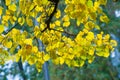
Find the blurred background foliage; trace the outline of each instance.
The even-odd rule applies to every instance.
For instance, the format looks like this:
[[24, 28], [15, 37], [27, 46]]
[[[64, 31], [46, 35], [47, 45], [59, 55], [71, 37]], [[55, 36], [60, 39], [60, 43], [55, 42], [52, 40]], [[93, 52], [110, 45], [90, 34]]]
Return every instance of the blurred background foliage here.
[[[80, 68], [70, 68], [65, 65], [55, 65], [51, 63], [49, 63], [49, 68], [50, 76], [51, 80], [120, 80], [120, 0], [108, 0], [108, 2], [106, 6], [102, 6], [102, 7], [104, 11], [108, 16], [110, 20], [111, 21], [107, 24], [103, 23], [99, 23], [100, 27], [101, 25], [101, 30], [103, 30], [105, 34], [108, 34], [109, 33], [113, 39], [117, 40], [118, 44], [117, 48], [116, 48], [115, 52], [111, 53], [111, 56], [110, 57], [105, 59], [101, 57], [100, 59], [98, 56], [92, 64], [86, 64], [84, 67]], [[69, 30], [73, 33], [74, 32], [76, 33], [78, 29], [74, 30], [72, 26], [71, 25]], [[73, 21], [72, 24], [75, 24]]]
[[[100, 23], [101, 28], [107, 35], [107, 33], [111, 34], [112, 38], [117, 40], [118, 41], [118, 45], [115, 51], [116, 52], [111, 53], [111, 56], [108, 58], [96, 57], [95, 61], [91, 64], [87, 64], [84, 67], [80, 68], [71, 68], [65, 65], [55, 65], [51, 63], [51, 61], [48, 62], [49, 70], [50, 80], [120, 80], [120, 0], [108, 0], [108, 2], [106, 6], [103, 6], [103, 9], [104, 11], [108, 16], [110, 20], [110, 22], [108, 24]], [[6, 65], [1, 65], [0, 68], [0, 80], [23, 80], [23, 76], [25, 76], [27, 80], [44, 80], [44, 76], [43, 71], [39, 73], [37, 71], [34, 66], [35, 65], [31, 66], [27, 63], [24, 63], [23, 66], [24, 70], [23, 72], [19, 70], [18, 63], [12, 62], [10, 61], [5, 64]], [[72, 25], [73, 27], [75, 24], [73, 20], [72, 23], [72, 24], [69, 29], [71, 33], [77, 33], [78, 31], [77, 27], [73, 29]], [[63, 9], [63, 6], [59, 6], [60, 9]]]
[[97, 58], [97, 61], [94, 61], [93, 64], [90, 64], [85, 66], [81, 68], [68, 68], [68, 67], [64, 65], [65, 66], [56, 66], [52, 64], [51, 67], [52, 65], [52, 69], [50, 69], [50, 72], [51, 80], [56, 80], [54, 79], [59, 80], [118, 80], [117, 76], [117, 72], [115, 68], [115, 66], [114, 68], [108, 59]]

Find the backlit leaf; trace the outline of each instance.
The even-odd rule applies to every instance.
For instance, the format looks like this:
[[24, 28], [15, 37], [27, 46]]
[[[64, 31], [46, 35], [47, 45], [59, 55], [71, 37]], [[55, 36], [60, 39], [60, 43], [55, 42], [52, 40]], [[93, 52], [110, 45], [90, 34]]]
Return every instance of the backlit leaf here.
[[0, 32], [1, 34], [4, 30], [4, 26], [2, 25], [0, 25]]

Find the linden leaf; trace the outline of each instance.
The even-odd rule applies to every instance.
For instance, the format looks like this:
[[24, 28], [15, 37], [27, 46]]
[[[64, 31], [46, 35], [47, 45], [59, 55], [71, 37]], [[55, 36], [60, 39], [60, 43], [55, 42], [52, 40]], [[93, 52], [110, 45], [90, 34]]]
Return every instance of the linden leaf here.
[[0, 32], [1, 34], [4, 30], [4, 26], [2, 25], [0, 25]]
[[79, 65], [77, 61], [73, 61], [73, 65], [76, 67], [79, 67]]
[[103, 5], [106, 5], [107, 1], [108, 0], [99, 0], [99, 3]]
[[11, 4], [13, 5], [9, 5], [8, 8], [10, 10], [15, 12], [17, 9], [15, 8], [17, 8], [15, 4]]
[[110, 52], [105, 52], [103, 56], [107, 58], [110, 54], [108, 53]]
[[38, 68], [37, 67], [37, 71], [40, 72], [43, 70]]
[[65, 63], [70, 67], [71, 65], [71, 61], [67, 59], [66, 61], [65, 59]]
[[31, 11], [36, 7], [34, 6], [36, 5], [32, 4], [29, 9], [29, 11]]
[[80, 26], [81, 22], [81, 19], [79, 18], [77, 18], [77, 26]]
[[5, 41], [4, 44], [5, 47], [10, 48], [12, 47], [12, 41]]
[[69, 21], [69, 17], [70, 16], [66, 15], [61, 19], [64, 21]]
[[55, 24], [53, 22], [51, 25], [50, 23], [50, 28], [54, 28], [55, 26]]
[[63, 22], [63, 26], [65, 27], [69, 27], [70, 23], [69, 21], [65, 21], [67, 22]]
[[64, 62], [64, 58], [60, 57], [59, 60], [60, 58], [60, 64], [62, 65]]
[[29, 18], [26, 18], [26, 21], [29, 27], [33, 26], [33, 20]]
[[47, 54], [43, 57], [44, 61], [48, 61], [50, 58], [51, 57]]
[[84, 64], [85, 63], [83, 59], [82, 61], [81, 59], [79, 67], [80, 66], [81, 68]]
[[82, 55], [81, 58], [81, 59], [86, 60], [87, 58], [87, 57]]
[[95, 57], [91, 57], [93, 58], [88, 59], [88, 63], [92, 63]]
[[5, 2], [6, 6], [7, 6], [11, 4], [11, 0], [5, 0]]
[[79, 1], [81, 4], [85, 4], [86, 2], [86, 0], [79, 0]]
[[100, 30], [100, 26], [96, 25], [95, 28], [99, 30]]
[[55, 25], [58, 26], [60, 26], [60, 21], [58, 19], [56, 22], [55, 20]]
[[37, 61], [33, 58], [35, 57], [31, 57], [28, 59], [28, 63], [31, 65], [32, 65]]
[[57, 10], [57, 14], [56, 12], [55, 16], [57, 19], [60, 18], [61, 14], [60, 10]]
[[114, 40], [110, 40], [110, 44], [113, 46], [117, 46], [117, 42]]
[[4, 38], [1, 34], [0, 37], [0, 43]]
[[25, 21], [24, 17], [19, 17], [18, 19], [18, 23], [22, 26], [25, 22]]
[[93, 7], [93, 3], [92, 0], [88, 0], [87, 3], [88, 8], [89, 7]]
[[43, 5], [47, 4], [48, 0], [42, 0], [42, 4], [45, 4]]
[[68, 57], [71, 61], [74, 57], [74, 55], [69, 55]]
[[103, 56], [104, 54], [104, 52], [100, 51], [102, 52], [96, 52], [97, 56]]
[[100, 16], [100, 21], [107, 23], [109, 22], [109, 18], [107, 16], [103, 15], [104, 16]]
[[94, 50], [90, 49], [88, 54], [92, 56], [94, 55]]
[[35, 45], [32, 49], [32, 51], [36, 53], [37, 51], [38, 53], [38, 49]]
[[54, 64], [58, 65], [59, 63], [59, 58], [57, 58], [53, 60]]
[[32, 39], [25, 39], [24, 42], [25, 44], [32, 45]]
[[0, 5], [0, 17], [2, 15], [2, 11], [3, 9]]

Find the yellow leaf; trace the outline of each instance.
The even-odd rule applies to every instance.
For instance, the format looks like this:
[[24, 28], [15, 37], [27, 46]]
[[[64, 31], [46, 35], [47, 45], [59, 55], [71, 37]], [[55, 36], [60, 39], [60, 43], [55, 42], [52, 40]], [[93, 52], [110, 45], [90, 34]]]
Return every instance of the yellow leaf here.
[[110, 54], [109, 52], [104, 52], [104, 55], [103, 56], [107, 58]]
[[4, 26], [2, 25], [0, 25], [0, 32], [1, 34], [4, 30]]
[[96, 12], [91, 12], [93, 13], [89, 13], [90, 17], [90, 19], [94, 20], [95, 22], [97, 17], [97, 16]]
[[[86, 0], [78, 0], [81, 4], [85, 4], [86, 3]], [[77, 1], [77, 0], [76, 0]]]
[[108, 0], [99, 0], [99, 3], [103, 5], [106, 5], [107, 1]]
[[10, 48], [12, 47], [12, 41], [5, 41], [4, 44], [5, 47]]
[[109, 18], [107, 16], [103, 15], [104, 16], [100, 16], [100, 21], [107, 23], [109, 22]]
[[1, 34], [0, 37], [0, 43], [4, 38]]
[[57, 58], [53, 60], [54, 64], [58, 65], [59, 63], [59, 58]]
[[25, 44], [32, 45], [32, 39], [25, 39], [24, 42]]
[[42, 12], [44, 10], [43, 6], [36, 6], [35, 10], [38, 12]]
[[61, 19], [64, 21], [69, 21], [69, 17], [70, 16], [66, 15]]
[[104, 54], [104, 52], [100, 51], [102, 52], [96, 52], [97, 56], [103, 56]]
[[92, 63], [95, 57], [90, 57], [92, 58], [88, 59], [88, 63]]
[[110, 40], [110, 44], [115, 47], [116, 45], [117, 47], [117, 42], [114, 40]]
[[62, 57], [61, 57], [59, 58], [60, 62], [61, 66], [64, 62], [64, 58]]
[[15, 4], [11, 4], [13, 5], [9, 5], [8, 8], [10, 10], [15, 12], [17, 9], [15, 8], [17, 8]]
[[17, 63], [20, 59], [21, 54], [22, 50], [19, 50], [17, 54], [15, 54], [15, 60]]
[[17, 19], [15, 16], [12, 16], [10, 19], [11, 24], [14, 24]]
[[97, 34], [97, 39], [102, 40], [102, 34]]
[[28, 63], [31, 65], [33, 65], [36, 61], [34, 57], [30, 57], [28, 60]]
[[5, 2], [6, 6], [7, 6], [11, 4], [11, 0], [5, 0]]
[[98, 10], [98, 9], [100, 5], [100, 3], [98, 2], [94, 2], [94, 9], [95, 11]]
[[100, 30], [100, 26], [96, 25], [95, 28], [99, 30]]
[[54, 28], [55, 26], [55, 24], [53, 22], [51, 25], [50, 23], [50, 28]]
[[28, 18], [26, 18], [26, 21], [29, 27], [33, 26], [33, 22], [32, 19]]
[[73, 64], [75, 67], [79, 67], [79, 65], [77, 61], [73, 60]]
[[6, 15], [5, 14], [2, 18], [6, 23], [10, 18], [12, 16]]
[[55, 25], [58, 26], [60, 26], [60, 21], [58, 19], [56, 22], [55, 20]]
[[77, 18], [77, 26], [80, 26], [81, 20], [80, 18]]
[[0, 5], [0, 17], [2, 15], [2, 11], [3, 9]]
[[85, 63], [84, 60], [81, 60], [80, 62], [80, 66], [81, 68], [84, 64]]
[[71, 61], [74, 57], [74, 55], [68, 55], [68, 57]]
[[36, 5], [35, 4], [31, 4], [31, 7], [30, 5], [29, 11], [32, 11], [34, 9]]
[[101, 46], [103, 42], [101, 41], [103, 40], [97, 40], [97, 44], [96, 42], [97, 46]]
[[35, 45], [32, 49], [32, 51], [36, 53], [37, 51], [38, 53], [38, 49]]
[[47, 54], [43, 57], [44, 61], [48, 61], [50, 58], [51, 57]]
[[68, 21], [64, 22], [63, 25], [64, 27], [68, 27], [70, 24], [70, 22]]
[[94, 55], [94, 50], [90, 49], [88, 54], [92, 56]]
[[19, 17], [18, 19], [18, 23], [22, 26], [25, 22], [25, 21], [24, 17]]
[[93, 1], [92, 0], [88, 0], [87, 3], [88, 8], [89, 7], [93, 7]]
[[42, 0], [42, 4], [45, 4], [43, 5], [47, 4], [48, 0]]
[[61, 14], [60, 10], [57, 10], [57, 14], [56, 12], [55, 16], [57, 19], [60, 18]]
[[38, 72], [41, 72], [42, 70], [42, 64], [38, 63], [36, 63], [36, 67]]
[[87, 58], [86, 56], [81, 55], [81, 59], [84, 60], [88, 59]]
[[110, 35], [108, 34], [107, 34], [103, 37], [107, 40], [111, 39], [110, 38]]
[[66, 59], [65, 62], [70, 68], [71, 65], [71, 60]]

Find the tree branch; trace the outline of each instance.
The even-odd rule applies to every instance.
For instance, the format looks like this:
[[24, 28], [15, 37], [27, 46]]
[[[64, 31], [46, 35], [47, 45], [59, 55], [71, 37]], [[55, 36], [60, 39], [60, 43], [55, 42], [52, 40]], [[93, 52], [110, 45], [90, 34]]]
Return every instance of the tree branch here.
[[13, 24], [13, 27], [9, 29], [8, 30], [3, 32], [4, 35], [8, 34], [11, 30], [15, 28], [18, 23], [17, 22], [14, 26]]
[[22, 74], [23, 80], [26, 80], [26, 76], [24, 72], [23, 65], [21, 59], [21, 57], [18, 63], [18, 66], [20, 70], [20, 71]]
[[57, 11], [57, 7], [58, 7], [59, 0], [48, 0], [52, 2], [53, 2], [55, 6], [53, 11], [50, 15], [48, 19], [45, 23], [47, 24], [46, 28], [43, 28], [45, 29], [40, 32], [43, 32], [48, 29], [50, 29], [50, 23], [54, 15]]
[[76, 34], [73, 34], [66, 31], [56, 30], [57, 29], [50, 28], [50, 30], [52, 30], [64, 33], [70, 35], [70, 36], [74, 36], [75, 38]]

